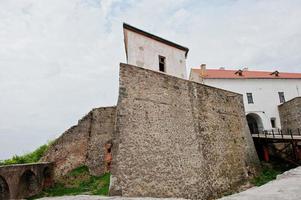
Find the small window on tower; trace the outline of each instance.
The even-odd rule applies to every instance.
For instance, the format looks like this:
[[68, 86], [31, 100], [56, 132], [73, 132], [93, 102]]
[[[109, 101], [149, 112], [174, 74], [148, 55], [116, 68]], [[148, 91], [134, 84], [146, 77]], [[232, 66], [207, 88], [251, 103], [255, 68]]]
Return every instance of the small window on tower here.
[[271, 118], [271, 124], [272, 128], [276, 128], [276, 118]]
[[247, 93], [247, 96], [248, 104], [253, 104], [254, 103], [252, 93]]
[[165, 66], [165, 57], [161, 56], [159, 56], [159, 71], [164, 72], [166, 71]]

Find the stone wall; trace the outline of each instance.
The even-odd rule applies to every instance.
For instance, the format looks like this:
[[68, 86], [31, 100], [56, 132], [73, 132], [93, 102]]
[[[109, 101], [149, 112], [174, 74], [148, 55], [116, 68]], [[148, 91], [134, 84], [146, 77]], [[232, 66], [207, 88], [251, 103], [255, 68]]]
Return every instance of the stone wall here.
[[136, 67], [130, 65], [120, 64], [120, 89], [117, 109], [116, 128], [114, 135], [113, 158], [113, 165], [110, 191], [110, 195], [135, 196], [170, 197], [179, 197], [197, 199], [211, 199], [220, 195], [225, 192], [231, 191], [248, 179], [249, 175], [255, 172], [259, 163], [252, 139], [250, 135], [245, 116], [242, 95], [226, 91], [170, 76], [162, 73]]
[[53, 185], [53, 163], [32, 163], [30, 164], [24, 164], [12, 165], [0, 166], [0, 200], [13, 199], [21, 199], [30, 197], [35, 195], [39, 193], [44, 189]]
[[91, 111], [78, 122], [78, 125], [74, 126], [69, 129], [58, 138], [45, 154], [41, 160], [55, 163], [55, 177], [64, 175], [75, 168], [82, 165], [87, 165], [89, 168], [92, 175], [101, 175], [105, 170], [104, 155], [105, 157], [105, 144], [111, 141], [114, 129], [116, 107], [104, 107], [102, 108], [98, 108]]
[[297, 97], [293, 99], [282, 104], [278, 106], [281, 123], [281, 126], [284, 131], [288, 129], [290, 129], [292, 130], [294, 134], [298, 134], [297, 128], [301, 129], [301, 97]]

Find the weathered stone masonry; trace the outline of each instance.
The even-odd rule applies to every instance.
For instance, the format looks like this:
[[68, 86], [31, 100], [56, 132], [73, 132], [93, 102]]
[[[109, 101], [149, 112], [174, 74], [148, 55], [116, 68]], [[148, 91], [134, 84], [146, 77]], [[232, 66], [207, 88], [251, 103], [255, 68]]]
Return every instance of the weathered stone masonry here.
[[258, 160], [252, 139], [250, 135], [245, 116], [242, 95], [206, 86], [201, 84], [170, 76], [162, 73], [144, 69], [129, 65], [120, 64], [120, 85], [119, 98], [117, 106], [116, 129], [114, 134], [113, 159], [113, 164], [110, 195], [135, 196], [170, 197], [178, 197], [198, 199], [211, 199], [227, 191], [231, 191], [247, 179], [249, 174], [255, 172], [258, 165]]
[[22, 164], [14, 165], [0, 166], [0, 200], [13, 199], [21, 199], [25, 198], [30, 197], [37, 194], [46, 188], [53, 184], [53, 163], [33, 163], [31, 164]]
[[88, 166], [92, 174], [99, 175], [110, 169], [110, 161], [113, 155], [110, 195], [135, 196], [170, 197], [180, 197], [196, 199], [211, 199], [217, 197], [223, 193], [235, 190], [242, 183], [248, 179], [249, 175], [255, 173], [258, 163], [258, 159], [245, 117], [242, 96], [238, 94], [222, 90], [157, 72], [125, 64], [120, 64], [120, 79], [119, 98], [117, 107], [100, 108], [94, 109], [79, 121], [78, 125], [71, 128], [55, 141], [43, 158], [44, 161], [55, 161], [55, 176], [60, 176], [79, 166], [84, 164]]
[[297, 97], [293, 99], [282, 104], [278, 106], [280, 116], [281, 124], [282, 129], [285, 131], [288, 129], [292, 130], [294, 134], [299, 134], [297, 130], [298, 128], [301, 129], [301, 97]]
[[78, 125], [72, 127], [60, 136], [49, 149], [43, 157], [42, 161], [55, 162], [55, 176], [57, 177], [65, 174], [75, 168], [82, 165], [87, 165], [89, 168], [92, 175], [100, 175], [104, 173], [105, 169], [105, 164], [104, 159], [106, 152], [106, 143], [110, 143], [111, 141], [114, 129], [116, 107], [104, 107], [94, 109], [90, 112], [78, 122]]

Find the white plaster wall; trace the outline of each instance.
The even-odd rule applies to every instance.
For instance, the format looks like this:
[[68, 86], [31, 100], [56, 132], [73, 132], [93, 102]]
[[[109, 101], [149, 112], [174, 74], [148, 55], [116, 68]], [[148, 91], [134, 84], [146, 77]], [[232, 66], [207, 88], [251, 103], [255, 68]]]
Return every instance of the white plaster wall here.
[[166, 57], [166, 73], [174, 76], [182, 78], [187, 79], [186, 68], [186, 64], [185, 51], [176, 48], [157, 41], [153, 39], [146, 37], [142, 35], [129, 30], [125, 29], [125, 34], [127, 45], [127, 60], [128, 64], [137, 66], [157, 71], [159, 71], [159, 55]]
[[[279, 97], [278, 92], [284, 92], [286, 102], [287, 101], [297, 96], [301, 96], [301, 79], [205, 79], [204, 84], [232, 91], [243, 94], [245, 110], [246, 110], [246, 114], [251, 113], [256, 113], [261, 117], [264, 128], [266, 130], [272, 129], [270, 118], [275, 117], [276, 119], [276, 124], [277, 128], [281, 128], [280, 119], [278, 109], [278, 105], [280, 105], [280, 101]], [[248, 104], [246, 93], [252, 93], [253, 95], [254, 104]], [[191, 74], [189, 79], [200, 82], [200, 77], [196, 74]]]

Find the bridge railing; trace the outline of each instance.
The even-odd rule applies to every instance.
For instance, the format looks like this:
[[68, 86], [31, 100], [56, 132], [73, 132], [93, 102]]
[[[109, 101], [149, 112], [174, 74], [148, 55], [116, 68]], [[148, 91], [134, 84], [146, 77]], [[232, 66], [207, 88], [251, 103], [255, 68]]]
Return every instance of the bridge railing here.
[[253, 133], [252, 135], [258, 138], [267, 138], [272, 139], [270, 138], [279, 139], [301, 139], [301, 129], [299, 128], [297, 129], [285, 129], [287, 130], [281, 129], [275, 129], [259, 131], [257, 133]]

